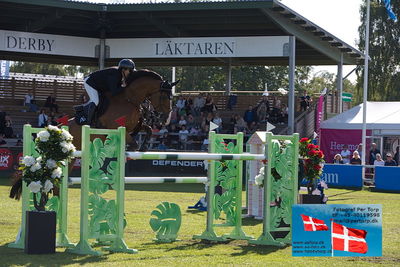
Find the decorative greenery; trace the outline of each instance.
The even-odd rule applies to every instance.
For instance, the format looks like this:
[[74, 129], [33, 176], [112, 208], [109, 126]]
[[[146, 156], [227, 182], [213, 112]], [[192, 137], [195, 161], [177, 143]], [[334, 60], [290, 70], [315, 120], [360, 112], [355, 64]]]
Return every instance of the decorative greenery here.
[[322, 174], [323, 165], [325, 161], [324, 160], [324, 153], [320, 150], [318, 145], [311, 144], [311, 140], [307, 138], [303, 138], [300, 140], [299, 149], [300, 156], [303, 160], [304, 172], [304, 176], [308, 183], [307, 187], [310, 194], [314, 188], [317, 179], [319, 179]]
[[[238, 164], [237, 161], [231, 160], [223, 160], [215, 162], [216, 173], [217, 181], [216, 179], [217, 184], [213, 186], [218, 186], [222, 187], [223, 191], [222, 195], [216, 194], [214, 195], [213, 204], [214, 218], [219, 219], [223, 211], [226, 215], [226, 225], [232, 225], [232, 226], [236, 224], [236, 217], [235, 215], [237, 211], [236, 208], [236, 191], [238, 186], [236, 181], [237, 169]], [[215, 141], [216, 147], [216, 153], [238, 153], [238, 148], [233, 142], [226, 143], [223, 138], [216, 137]]]
[[152, 211], [151, 215], [157, 218], [150, 218], [150, 225], [152, 229], [156, 234], [157, 241], [161, 242], [165, 242], [167, 243], [175, 241], [177, 237], [177, 234], [180, 228], [181, 224], [181, 213], [180, 209], [178, 205], [174, 203], [163, 202], [156, 207], [157, 209]]
[[[89, 214], [90, 238], [97, 238], [105, 234], [113, 234], [116, 232], [117, 216], [116, 204], [115, 200], [107, 200], [100, 195], [102, 195], [114, 187], [116, 179], [118, 165], [115, 159], [117, 150], [116, 150], [119, 139], [119, 136], [114, 134], [109, 134], [104, 142], [99, 138], [94, 139], [90, 146], [90, 151], [89, 190]], [[127, 222], [124, 220], [125, 226]]]
[[[44, 130], [39, 132], [35, 141], [35, 149], [40, 156], [39, 157], [35, 157], [28, 155], [23, 158], [21, 167], [23, 178], [33, 195], [34, 205], [37, 210], [44, 210], [49, 197], [49, 194], [55, 186], [58, 186], [62, 177], [62, 171], [61, 167], [65, 166], [65, 161], [69, 161], [75, 149], [74, 145], [72, 143], [73, 138], [66, 130], [53, 126], [48, 126]], [[39, 193], [41, 199], [37, 200], [37, 193]]]

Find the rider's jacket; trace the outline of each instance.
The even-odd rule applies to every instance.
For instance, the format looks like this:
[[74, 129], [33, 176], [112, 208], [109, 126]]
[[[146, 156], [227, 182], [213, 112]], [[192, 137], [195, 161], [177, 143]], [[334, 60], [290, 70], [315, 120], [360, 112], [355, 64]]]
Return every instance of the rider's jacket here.
[[123, 87], [121, 87], [122, 74], [117, 68], [113, 67], [112, 68], [108, 68], [91, 73], [88, 77], [86, 81], [86, 83], [98, 91], [101, 92], [111, 91], [114, 96], [123, 90]]

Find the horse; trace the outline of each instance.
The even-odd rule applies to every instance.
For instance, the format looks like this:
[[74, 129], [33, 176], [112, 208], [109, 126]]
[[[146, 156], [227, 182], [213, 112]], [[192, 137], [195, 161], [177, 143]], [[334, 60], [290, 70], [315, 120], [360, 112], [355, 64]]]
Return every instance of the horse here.
[[[172, 100], [172, 87], [176, 85], [179, 81], [170, 83], [155, 72], [147, 70], [137, 70], [128, 76], [127, 81], [127, 85], [123, 92], [114, 96], [110, 93], [106, 92], [104, 96], [109, 102], [106, 109], [103, 113], [99, 110], [99, 115], [96, 121], [96, 126], [100, 128], [115, 129], [121, 125], [115, 120], [125, 116], [126, 138], [126, 143], [129, 147], [134, 149], [139, 147], [134, 138], [141, 130], [146, 130], [146, 135], [140, 147], [141, 152], [147, 150], [148, 142], [152, 133], [152, 128], [146, 124], [143, 114], [142, 104], [145, 100], [149, 101], [161, 123], [168, 124], [170, 116]], [[69, 121], [69, 131], [74, 138], [73, 143], [79, 151], [81, 148], [81, 134], [82, 126], [76, 123], [73, 117]], [[18, 172], [15, 176], [12, 182], [12, 187], [10, 191], [10, 198], [19, 199], [21, 195], [22, 183], [22, 175]], [[71, 171], [75, 160], [73, 159], [70, 165], [69, 174]], [[58, 196], [58, 189], [55, 187], [54, 193]], [[104, 136], [98, 136], [104, 139]]]
[[[99, 114], [96, 124], [97, 128], [114, 129], [121, 125], [115, 120], [119, 118], [124, 118], [126, 122], [125, 125], [127, 134], [126, 141], [130, 149], [136, 150], [138, 147], [141, 152], [147, 150], [149, 140], [152, 133], [151, 125], [147, 125], [144, 115], [145, 110], [142, 104], [145, 100], [149, 100], [158, 118], [160, 123], [168, 124], [171, 110], [172, 87], [176, 85], [179, 81], [170, 83], [162, 79], [160, 75], [152, 71], [146, 70], [138, 70], [129, 75], [127, 79], [127, 85], [123, 92], [117, 95], [113, 96], [108, 91], [103, 96], [108, 102], [106, 110], [103, 114]], [[81, 136], [81, 126], [71, 119], [69, 125], [69, 131], [74, 137], [74, 145], [80, 150]], [[140, 147], [133, 138], [142, 130], [146, 131], [146, 135]]]

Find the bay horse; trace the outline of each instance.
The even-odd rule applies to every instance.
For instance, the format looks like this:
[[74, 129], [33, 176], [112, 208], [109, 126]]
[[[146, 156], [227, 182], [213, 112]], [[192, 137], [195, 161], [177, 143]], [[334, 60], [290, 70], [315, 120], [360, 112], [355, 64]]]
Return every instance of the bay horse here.
[[[142, 151], [147, 150], [148, 142], [152, 133], [152, 128], [146, 124], [142, 111], [141, 105], [146, 99], [149, 100], [152, 106], [157, 113], [161, 123], [168, 124], [171, 110], [172, 98], [172, 87], [176, 85], [179, 81], [170, 83], [162, 78], [159, 74], [148, 70], [138, 70], [129, 75], [126, 88], [120, 94], [113, 96], [109, 92], [104, 95], [109, 101], [106, 111], [98, 116], [97, 122], [97, 126], [108, 129], [115, 129], [120, 126], [115, 120], [125, 116], [126, 124], [126, 143], [133, 149], [139, 147], [134, 138], [141, 130], [146, 130], [146, 135], [140, 147]], [[69, 120], [69, 131], [74, 138], [73, 143], [78, 150], [81, 150], [81, 125], [78, 125], [73, 118]], [[20, 199], [22, 190], [22, 177], [20, 172], [13, 177], [12, 187], [10, 191], [10, 198]], [[71, 172], [75, 159], [73, 159], [69, 166], [70, 168], [69, 173]], [[58, 189], [54, 187], [54, 194], [58, 196]], [[97, 136], [103, 139], [106, 136]]]
[[[152, 132], [151, 126], [146, 124], [141, 105], [147, 98], [158, 115], [161, 123], [168, 124], [171, 110], [172, 87], [176, 85], [179, 81], [171, 83], [164, 81], [160, 75], [152, 71], [146, 70], [138, 70], [129, 75], [127, 79], [127, 85], [123, 92], [117, 95], [113, 96], [108, 91], [104, 96], [109, 102], [105, 112], [98, 117], [97, 122], [97, 128], [114, 129], [120, 126], [115, 120], [119, 118], [124, 118], [126, 122], [126, 142], [130, 149], [134, 150], [138, 148], [142, 151], [147, 150], [149, 140], [151, 136]], [[81, 143], [81, 127], [72, 118], [69, 124], [69, 130], [74, 138], [74, 144], [79, 151]], [[134, 138], [141, 130], [145, 131], [146, 135], [142, 143], [139, 147]]]

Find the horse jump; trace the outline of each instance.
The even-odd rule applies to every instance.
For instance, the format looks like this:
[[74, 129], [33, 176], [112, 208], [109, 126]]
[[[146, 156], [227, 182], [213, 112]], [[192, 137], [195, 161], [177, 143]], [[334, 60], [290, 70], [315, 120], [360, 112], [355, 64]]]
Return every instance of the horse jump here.
[[[137, 251], [127, 247], [123, 239], [124, 219], [124, 204], [125, 160], [130, 159], [160, 159], [183, 160], [209, 160], [208, 179], [210, 185], [207, 195], [207, 225], [205, 231], [200, 235], [194, 236], [195, 239], [218, 241], [230, 239], [246, 239], [251, 243], [268, 245], [282, 246], [291, 242], [291, 212], [276, 212], [276, 209], [290, 210], [291, 205], [296, 203], [297, 191], [298, 134], [291, 136], [274, 136], [269, 132], [267, 136], [266, 154], [244, 154], [242, 150], [243, 146], [243, 134], [233, 135], [220, 135], [210, 132], [209, 153], [163, 152], [125, 152], [125, 128], [121, 127], [116, 130], [92, 129], [86, 125], [82, 129], [82, 150], [77, 152], [74, 156], [80, 156], [82, 160], [80, 241], [75, 247], [69, 241], [67, 235], [67, 220], [66, 216], [67, 204], [67, 179], [62, 179], [61, 189], [58, 212], [58, 228], [57, 245], [71, 247], [68, 251], [75, 253], [84, 254], [100, 255], [101, 253], [91, 248], [88, 240], [94, 238], [101, 243], [110, 245], [108, 251], [133, 253]], [[242, 160], [265, 160], [270, 159], [265, 172], [264, 185], [264, 211], [263, 232], [257, 240], [246, 235], [241, 228]], [[24, 248], [24, 237], [25, 211], [29, 209], [30, 194], [24, 185], [22, 204], [22, 231], [20, 237], [11, 247]], [[31, 138], [32, 133], [43, 130], [24, 126], [24, 155], [33, 154]], [[278, 183], [271, 177], [271, 171], [281, 160], [286, 162], [286, 169]], [[111, 186], [116, 192], [116, 200], [106, 201], [100, 197]], [[234, 227], [232, 233], [218, 236], [214, 231], [214, 226], [223, 227]], [[104, 143], [98, 138], [91, 142], [90, 135], [109, 135]], [[105, 157], [115, 159], [107, 164], [107, 172], [99, 172], [105, 161]], [[104, 218], [96, 220], [96, 207], [103, 207], [102, 213]], [[213, 222], [223, 214], [227, 215], [224, 225]], [[221, 194], [216, 194], [215, 190], [217, 186], [223, 188]], [[282, 149], [278, 140], [286, 142]], [[67, 168], [64, 168], [64, 178], [68, 175]], [[89, 212], [89, 202], [92, 208]], [[226, 140], [233, 140], [227, 144]], [[202, 183], [206, 179], [199, 179]], [[278, 191], [273, 193], [272, 188]]]

